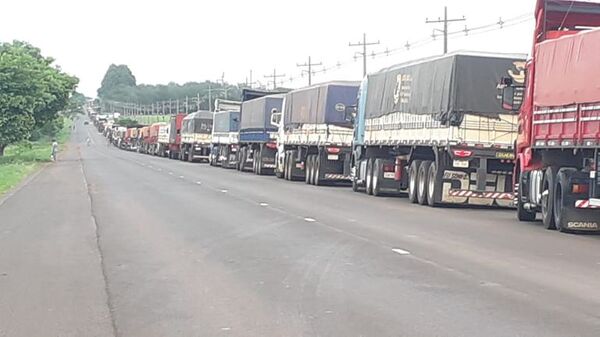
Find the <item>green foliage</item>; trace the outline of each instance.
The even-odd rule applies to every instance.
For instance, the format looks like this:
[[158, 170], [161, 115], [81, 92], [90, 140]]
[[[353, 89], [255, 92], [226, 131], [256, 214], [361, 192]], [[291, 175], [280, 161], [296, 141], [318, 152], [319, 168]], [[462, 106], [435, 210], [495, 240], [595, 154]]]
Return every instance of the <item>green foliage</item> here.
[[106, 99], [123, 101], [123, 99], [135, 99], [135, 94], [136, 80], [131, 71], [127, 65], [119, 65], [111, 64], [108, 69], [102, 81], [101, 86], [98, 90], [98, 96], [101, 98]]
[[59, 112], [66, 108], [71, 94], [78, 83], [78, 79], [62, 72], [59, 68], [52, 65], [54, 60], [50, 58], [43, 57], [40, 50], [24, 42], [16, 41], [12, 43], [0, 43], [0, 156], [2, 156], [6, 146], [27, 139], [35, 128], [52, 127], [47, 125], [56, 121]]

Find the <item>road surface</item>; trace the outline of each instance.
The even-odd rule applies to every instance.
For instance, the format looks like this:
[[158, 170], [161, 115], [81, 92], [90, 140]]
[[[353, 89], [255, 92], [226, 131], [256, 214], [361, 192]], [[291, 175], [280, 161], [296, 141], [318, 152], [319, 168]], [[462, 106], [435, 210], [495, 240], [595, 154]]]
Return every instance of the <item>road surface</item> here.
[[[600, 236], [566, 235], [544, 230], [540, 224], [518, 224], [512, 211], [450, 208], [433, 209], [410, 204], [403, 198], [374, 198], [339, 187], [317, 187], [244, 173], [127, 152], [110, 147], [92, 126], [78, 125], [68, 151], [0, 205], [0, 336], [242, 336], [371, 336], [375, 337], [490, 336], [600, 336]], [[94, 144], [84, 146], [89, 132]]]

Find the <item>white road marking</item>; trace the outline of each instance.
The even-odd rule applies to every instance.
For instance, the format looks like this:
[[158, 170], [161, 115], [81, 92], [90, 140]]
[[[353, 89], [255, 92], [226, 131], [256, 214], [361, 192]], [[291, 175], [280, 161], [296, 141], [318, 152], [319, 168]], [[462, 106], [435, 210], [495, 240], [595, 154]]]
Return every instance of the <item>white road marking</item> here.
[[229, 327], [222, 327], [221, 330], [224, 331], [229, 331], [232, 329]]
[[196, 183], [197, 185], [201, 185], [203, 183], [201, 181], [197, 181]]
[[260, 206], [265, 207], [269, 205], [270, 204], [262, 202], [261, 201]]
[[173, 175], [173, 172], [169, 172], [169, 175]]
[[180, 179], [184, 179], [184, 176], [179, 176]]
[[303, 219], [307, 222], [315, 222], [317, 221], [313, 218], [306, 217]]
[[226, 193], [229, 191], [226, 189], [222, 189], [221, 191], [222, 193]]
[[398, 254], [403, 255], [410, 255], [411, 253], [405, 250], [400, 249], [396, 248], [397, 249], [392, 249], [392, 251]]

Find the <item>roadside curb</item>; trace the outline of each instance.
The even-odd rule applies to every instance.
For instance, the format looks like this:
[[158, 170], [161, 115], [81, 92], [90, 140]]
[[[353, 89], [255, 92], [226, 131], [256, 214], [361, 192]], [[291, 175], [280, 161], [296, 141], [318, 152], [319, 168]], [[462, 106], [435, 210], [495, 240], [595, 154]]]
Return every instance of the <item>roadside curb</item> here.
[[52, 163], [50, 162], [46, 162], [37, 169], [18, 184], [7, 192], [7, 193], [0, 197], [0, 207], [9, 199], [26, 186], [31, 182], [45, 169]]

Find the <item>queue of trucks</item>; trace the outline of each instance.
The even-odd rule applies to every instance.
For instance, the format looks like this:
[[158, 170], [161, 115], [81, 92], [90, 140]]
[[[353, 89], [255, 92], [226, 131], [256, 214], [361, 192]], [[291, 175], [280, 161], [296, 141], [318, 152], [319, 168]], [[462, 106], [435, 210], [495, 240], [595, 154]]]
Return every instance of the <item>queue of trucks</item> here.
[[596, 171], [600, 161], [600, 81], [595, 60], [600, 48], [600, 11], [600, 4], [580, 1], [538, 0], [535, 13], [536, 19], [533, 50], [529, 59], [524, 55], [499, 53], [459, 52], [402, 63], [368, 75], [360, 82], [333, 81], [285, 92], [243, 90], [241, 102], [217, 101], [214, 110], [172, 115], [170, 122], [125, 128], [106, 122], [95, 122], [120, 148], [187, 161], [204, 161], [216, 166], [318, 185], [347, 182], [355, 192], [376, 196], [406, 194], [409, 202], [432, 207], [447, 204], [461, 204], [515, 208], [519, 221], [535, 221], [539, 212], [545, 228], [567, 232], [600, 231], [600, 179]]

